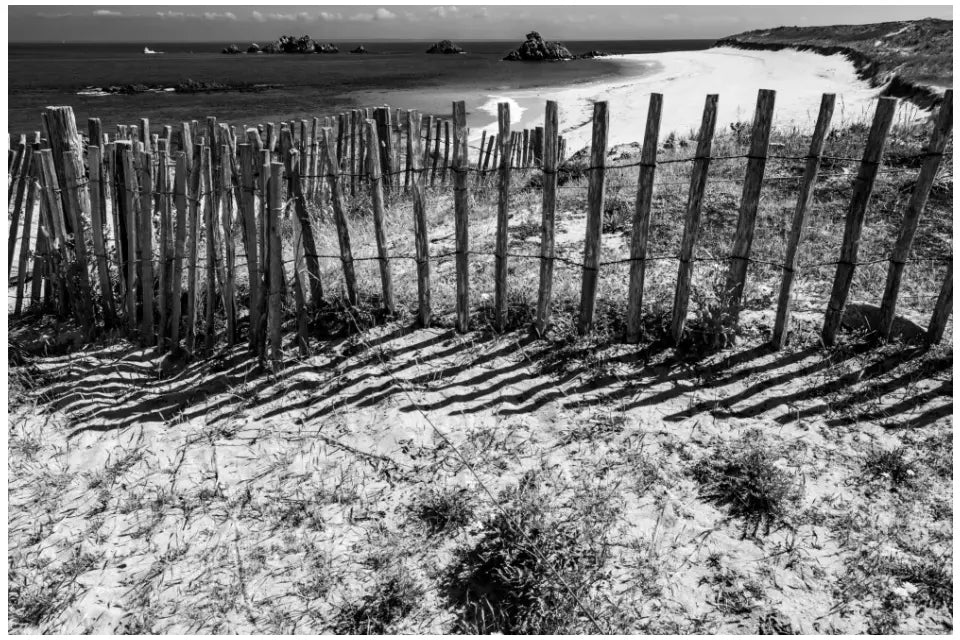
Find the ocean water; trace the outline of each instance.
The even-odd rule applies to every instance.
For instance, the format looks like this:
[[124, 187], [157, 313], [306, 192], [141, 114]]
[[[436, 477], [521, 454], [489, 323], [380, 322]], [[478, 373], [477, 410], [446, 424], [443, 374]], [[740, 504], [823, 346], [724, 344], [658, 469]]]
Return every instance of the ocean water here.
[[[501, 59], [518, 41], [459, 41], [468, 55], [425, 55], [431, 41], [363, 42], [370, 55], [347, 54], [360, 43], [337, 43], [342, 53], [331, 55], [224, 55], [219, 52], [230, 43], [9, 44], [8, 131], [18, 134], [39, 130], [41, 109], [48, 105], [72, 105], [80, 128], [85, 130], [87, 117], [100, 117], [105, 131], [112, 133], [116, 124], [136, 124], [141, 117], [150, 118], [152, 129], [212, 115], [224, 122], [240, 125], [332, 115], [344, 109], [389, 104], [395, 107], [420, 109], [424, 114], [449, 115], [451, 98], [467, 100], [469, 126], [489, 120], [490, 95], [508, 97], [511, 90], [587, 82], [623, 73], [623, 66], [607, 58], [549, 63], [506, 62]], [[173, 86], [188, 79], [202, 82], [241, 83], [281, 85], [267, 91], [182, 94], [172, 92], [98, 96], [76, 94], [86, 87], [136, 84]], [[631, 41], [564, 41], [574, 54], [599, 49], [615, 54], [642, 53], [705, 49], [713, 44], [711, 40], [639, 40]], [[143, 46], [165, 53], [161, 55], [143, 55]], [[401, 95], [414, 105], [390, 101]], [[414, 89], [416, 100], [409, 99]]]

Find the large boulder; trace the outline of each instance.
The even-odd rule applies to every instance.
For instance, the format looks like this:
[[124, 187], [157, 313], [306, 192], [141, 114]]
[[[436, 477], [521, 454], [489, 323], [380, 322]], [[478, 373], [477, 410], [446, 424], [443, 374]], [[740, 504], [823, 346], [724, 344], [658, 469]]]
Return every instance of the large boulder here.
[[349, 53], [356, 54], [364, 54], [368, 53], [368, 52], [362, 44], [353, 50]]
[[251, 43], [251, 44], [246, 50], [248, 54], [255, 54], [262, 53], [260, 46], [256, 43]]
[[241, 50], [236, 44], [232, 44], [222, 50], [222, 54], [240, 54]]
[[526, 35], [526, 41], [517, 49], [509, 53], [503, 60], [516, 61], [535, 61], [572, 59], [575, 57], [562, 43], [545, 41], [538, 32], [532, 31]]
[[579, 55], [578, 57], [582, 59], [591, 59], [593, 58], [610, 56], [610, 53], [598, 50], [592, 50], [585, 53]]
[[461, 54], [466, 52], [463, 49], [451, 41], [449, 40], [442, 40], [429, 48], [425, 53], [432, 54]]

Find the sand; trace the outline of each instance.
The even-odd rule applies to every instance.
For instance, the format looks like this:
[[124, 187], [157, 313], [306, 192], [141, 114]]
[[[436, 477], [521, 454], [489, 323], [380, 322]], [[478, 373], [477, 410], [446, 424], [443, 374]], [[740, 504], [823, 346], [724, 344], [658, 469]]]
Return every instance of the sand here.
[[[679, 136], [689, 136], [699, 128], [705, 97], [709, 93], [719, 94], [718, 132], [736, 121], [752, 121], [758, 89], [777, 90], [774, 127], [813, 130], [822, 93], [834, 93], [838, 96], [833, 125], [870, 118], [881, 90], [858, 78], [852, 64], [842, 56], [829, 56], [797, 51], [747, 51], [730, 48], [717, 48], [706, 50], [624, 55], [613, 57], [624, 66], [624, 77], [566, 87], [547, 87], [509, 92], [514, 129], [542, 125], [544, 101], [555, 100], [559, 103], [561, 134], [568, 139], [568, 154], [590, 144], [593, 101], [608, 100], [610, 117], [609, 146], [642, 141], [650, 93], [657, 92], [664, 94], [661, 139], [674, 132]], [[487, 121], [486, 114], [496, 115], [496, 102], [501, 96], [488, 95], [473, 113], [472, 138], [479, 138], [483, 129], [489, 133], [497, 131], [496, 121]], [[904, 117], [923, 117], [923, 112], [909, 105], [903, 105]]]

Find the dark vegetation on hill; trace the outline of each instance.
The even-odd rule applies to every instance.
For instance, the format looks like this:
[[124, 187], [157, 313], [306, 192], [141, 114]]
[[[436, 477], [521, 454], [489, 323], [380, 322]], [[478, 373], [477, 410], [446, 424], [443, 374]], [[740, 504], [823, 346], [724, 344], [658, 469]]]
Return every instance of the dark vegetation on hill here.
[[928, 18], [922, 20], [855, 25], [844, 25], [805, 27], [780, 27], [772, 29], [748, 31], [721, 39], [714, 45], [761, 50], [778, 50], [789, 48], [829, 55], [842, 54], [855, 65], [859, 75], [874, 86], [886, 86], [885, 95], [908, 99], [924, 109], [940, 103], [942, 91], [938, 87], [952, 87], [953, 30], [951, 21]]

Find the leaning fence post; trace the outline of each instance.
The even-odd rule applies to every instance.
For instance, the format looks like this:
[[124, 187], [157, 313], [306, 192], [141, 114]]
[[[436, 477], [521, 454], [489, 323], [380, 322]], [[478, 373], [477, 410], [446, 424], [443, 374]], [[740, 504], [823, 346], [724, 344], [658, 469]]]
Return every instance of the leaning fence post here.
[[282, 208], [283, 163], [275, 162], [270, 164], [270, 174], [268, 184], [269, 203], [267, 225], [270, 263], [269, 268], [269, 296], [267, 326], [270, 345], [270, 359], [276, 364], [282, 359], [281, 342], [281, 282], [283, 278], [282, 255], [280, 232], [280, 223]]
[[[371, 182], [370, 186], [374, 223], [374, 229], [378, 252], [378, 261], [382, 286], [383, 304], [388, 313], [393, 314], [395, 310], [393, 296], [392, 280], [386, 238], [383, 226], [384, 221], [383, 182], [378, 154], [369, 154], [367, 162], [367, 166]], [[377, 148], [379, 144], [376, 123], [372, 121], [365, 121], [367, 145], [371, 148]]]
[[410, 133], [407, 143], [407, 150], [411, 173], [411, 187], [413, 204], [415, 245], [418, 287], [418, 316], [422, 328], [429, 328], [431, 321], [430, 271], [429, 258], [429, 246], [425, 211], [423, 177], [423, 168], [421, 164], [420, 117], [412, 111], [408, 111], [408, 121]]
[[945, 277], [928, 327], [927, 336], [927, 342], [932, 345], [937, 344], [941, 341], [947, 321], [950, 315], [952, 307], [952, 257], [947, 266]]
[[181, 297], [184, 253], [186, 238], [186, 215], [187, 209], [186, 176], [187, 172], [186, 159], [189, 151], [177, 152], [174, 176], [174, 203], [176, 210], [176, 224], [173, 240], [173, 258], [171, 282], [170, 327], [170, 340], [171, 350], [177, 353], [179, 346], [181, 307]]
[[326, 173], [330, 189], [330, 195], [338, 237], [342, 264], [349, 303], [353, 306], [357, 304], [356, 278], [354, 268], [346, 215], [341, 190], [338, 167], [334, 153], [334, 147], [332, 130], [328, 128], [323, 128], [323, 151], [325, 159], [325, 165], [321, 170]]
[[203, 173], [202, 177], [204, 194], [204, 233], [206, 253], [206, 275], [205, 342], [205, 348], [210, 349], [214, 346], [216, 338], [215, 331], [217, 245], [215, 190], [213, 180], [213, 154], [210, 146], [204, 146], [203, 153]]
[[852, 284], [858, 253], [860, 237], [868, 204], [882, 157], [888, 132], [891, 126], [897, 103], [896, 98], [880, 98], [877, 107], [856, 181], [854, 182], [853, 194], [847, 216], [842, 246], [830, 300], [826, 311], [822, 334], [823, 343], [828, 346], [834, 345], [837, 330], [840, 324], [851, 284]]
[[82, 315], [81, 320], [91, 332], [95, 325], [95, 318], [89, 274], [84, 228], [84, 213], [90, 210], [90, 202], [85, 177], [85, 170], [82, 159], [82, 153], [71, 147], [63, 153], [62, 163], [65, 183], [61, 186], [64, 193], [64, 201], [67, 205], [66, 214], [74, 229], [74, 240], [75, 264], [78, 280], [80, 297], [79, 304]]
[[[15, 307], [14, 314], [18, 316], [21, 312], [26, 279], [26, 271], [32, 234], [33, 214], [37, 199], [37, 182], [38, 168], [35, 161], [24, 175], [24, 180], [28, 181], [28, 185], [23, 224], [23, 232], [18, 263]], [[33, 147], [33, 154], [39, 156], [40, 145], [34, 142]], [[36, 254], [40, 251], [35, 251], [35, 262], [38, 258]], [[38, 240], [40, 234], [38, 224]]]
[[[511, 176], [509, 167], [501, 166], [499, 177], [496, 242], [495, 249], [496, 256], [495, 269], [495, 325], [498, 331], [502, 331], [506, 328], [508, 317], [508, 302], [507, 283], [508, 265], [507, 260], [508, 238], [509, 195]], [[498, 115], [499, 135], [501, 139], [509, 138], [510, 124], [510, 114], [509, 103], [498, 103]]]
[[[636, 343], [640, 340], [641, 326], [641, 316], [646, 265], [646, 258], [657, 155], [657, 149], [662, 109], [663, 95], [658, 93], [652, 93], [650, 97], [640, 162], [635, 212], [631, 241], [631, 255], [628, 297], [626, 339], [627, 343]], [[544, 154], [556, 153], [556, 140], [548, 137], [545, 144]]]
[[671, 330], [674, 341], [679, 343], [683, 330], [687, 314], [692, 273], [692, 262], [698, 235], [702, 201], [706, 184], [713, 138], [716, 121], [718, 96], [711, 93], [706, 98], [702, 121], [698, 137], [698, 144], [691, 177], [691, 183], [686, 210], [683, 236], [681, 245], [677, 283], [673, 308]]
[[741, 199], [741, 204], [731, 254], [731, 260], [721, 301], [721, 324], [736, 324], [738, 320], [754, 232], [766, 162], [774, 108], [776, 91], [761, 89], [758, 96], [752, 128], [751, 141]]
[[[292, 172], [291, 183], [293, 187], [292, 195], [296, 217], [296, 222], [299, 226], [300, 234], [300, 241], [298, 245], [302, 246], [311, 298], [311, 305], [316, 309], [320, 307], [323, 296], [315, 237], [313, 233], [313, 226], [306, 206], [300, 171], [300, 158], [298, 153], [291, 161]], [[300, 265], [299, 260], [297, 266], [298, 275]]]
[[32, 170], [32, 166], [35, 162], [33, 145], [28, 144], [24, 153], [21, 175], [16, 180], [16, 185], [13, 209], [10, 217], [8, 243], [8, 274], [12, 265], [15, 247], [18, 235], [18, 227], [25, 194], [30, 178]]
[[142, 304], [141, 311], [141, 338], [146, 346], [154, 346], [154, 321], [153, 306], [154, 284], [153, 253], [152, 202], [153, 187], [150, 170], [152, 159], [150, 152], [142, 152], [142, 174], [140, 179], [141, 191], [139, 200], [138, 221], [139, 238], [138, 242], [140, 267]]
[[94, 251], [96, 260], [106, 325], [113, 324], [116, 318], [112, 287], [109, 274], [104, 237], [104, 221], [106, 213], [105, 191], [102, 176], [101, 147], [95, 144], [88, 146], [88, 160], [90, 181], [91, 215], [91, 225]]
[[[537, 333], [542, 337], [550, 325], [553, 271], [554, 265], [556, 191], [558, 178], [556, 172], [557, 164], [558, 106], [556, 101], [546, 101], [544, 134], [546, 142], [543, 159], [543, 186], [539, 289], [535, 325]], [[509, 171], [509, 131], [501, 131], [498, 141], [503, 148], [501, 155], [501, 170]]]
[[468, 202], [467, 177], [468, 157], [466, 127], [465, 101], [455, 101], [453, 105], [453, 121], [454, 125], [453, 152], [454, 193], [455, 211], [455, 233], [456, 303], [456, 331], [463, 333], [469, 329], [469, 294], [468, 253], [469, 249], [468, 236]]
[[608, 102], [603, 101], [594, 103], [592, 140], [591, 145], [591, 163], [589, 169], [587, 226], [586, 228], [580, 312], [578, 331], [582, 334], [589, 332], [593, 324], [597, 282], [599, 274], [602, 222], [605, 181], [605, 171], [608, 127], [609, 123]]
[[798, 265], [798, 249], [806, 219], [806, 213], [813, 199], [814, 187], [820, 166], [822, 154], [834, 108], [835, 94], [823, 94], [819, 113], [809, 150], [788, 240], [784, 261], [782, 279], [774, 328], [772, 336], [772, 344], [779, 349], [785, 345], [789, 327], [789, 322], [792, 304], [792, 288]]
[[897, 299], [905, 263], [909, 255], [918, 224], [941, 163], [943, 155], [952, 127], [952, 90], [947, 90], [942, 101], [935, 127], [926, 151], [924, 160], [903, 219], [900, 232], [894, 249], [891, 255], [884, 293], [880, 308], [880, 333], [884, 338], [889, 337], [895, 316]]
[[232, 194], [233, 189], [232, 166], [231, 159], [234, 157], [229, 145], [221, 145], [220, 161], [221, 193], [221, 221], [223, 233], [224, 259], [224, 273], [223, 294], [227, 325], [227, 338], [229, 346], [233, 346], [236, 340], [236, 322], [237, 310], [235, 297], [235, 249], [234, 238], [232, 233], [234, 216]]
[[188, 273], [187, 278], [187, 315], [185, 329], [186, 346], [187, 350], [193, 352], [196, 342], [197, 292], [199, 278], [198, 267], [199, 240], [201, 199], [203, 186], [204, 160], [203, 145], [198, 142], [193, 145], [193, 159], [191, 165], [188, 201], [188, 216], [189, 238], [187, 246]]

